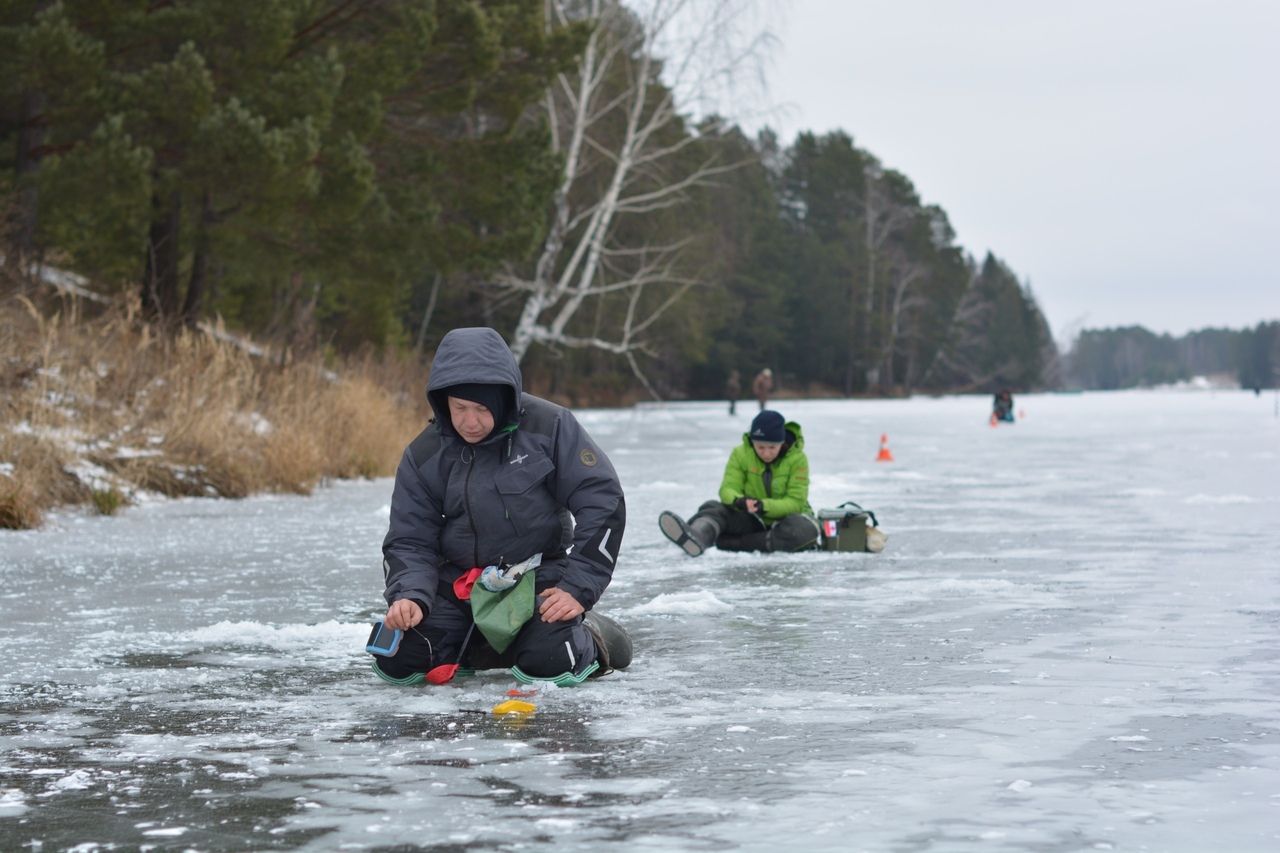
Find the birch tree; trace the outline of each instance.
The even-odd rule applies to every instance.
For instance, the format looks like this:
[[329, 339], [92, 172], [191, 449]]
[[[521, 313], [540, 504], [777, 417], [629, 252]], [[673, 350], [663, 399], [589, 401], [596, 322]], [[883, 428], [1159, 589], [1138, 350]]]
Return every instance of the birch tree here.
[[[503, 291], [516, 293], [523, 303], [511, 338], [512, 350], [521, 361], [534, 344], [599, 350], [623, 357], [646, 388], [657, 397], [637, 361], [656, 322], [701, 280], [684, 262], [692, 241], [689, 236], [658, 236], [643, 223], [669, 216], [690, 200], [691, 193], [732, 168], [706, 139], [719, 127], [713, 123], [694, 128], [681, 113], [680, 94], [704, 92], [723, 83], [729, 73], [757, 55], [758, 41], [749, 41], [738, 51], [725, 44], [726, 34], [736, 32], [735, 17], [750, 5], [746, 0], [646, 0], [626, 7], [616, 0], [544, 0], [549, 29], [586, 19], [594, 25], [576, 70], [560, 75], [546, 92], [543, 105], [553, 147], [564, 164], [550, 208], [547, 233], [532, 263], [523, 269], [510, 264], [495, 284]], [[617, 306], [609, 323], [573, 324], [588, 304], [604, 298]]]
[[879, 359], [881, 366], [878, 378], [883, 388], [892, 389], [896, 383], [895, 357], [899, 350], [900, 336], [910, 311], [928, 306], [928, 301], [914, 294], [912, 287], [920, 282], [927, 273], [927, 267], [921, 262], [903, 259], [901, 263], [895, 264], [892, 270], [886, 307], [887, 318]]
[[1028, 287], [1023, 285], [1003, 262], [989, 252], [980, 267], [975, 267], [967, 289], [957, 306], [946, 344], [939, 351], [925, 378], [936, 387], [944, 387], [960, 391], [997, 390], [1002, 387], [1027, 389], [1044, 386], [1046, 359], [1056, 352], [1045, 321]]
[[992, 369], [982, 365], [987, 333], [994, 321], [995, 310], [992, 303], [984, 297], [980, 287], [978, 271], [973, 269], [965, 292], [956, 308], [946, 342], [938, 350], [924, 377], [925, 383], [962, 392], [987, 389], [992, 385], [1001, 368], [1013, 365], [999, 365]]
[[[862, 212], [866, 258], [866, 275], [863, 283], [862, 331], [862, 348], [866, 387], [870, 388], [880, 382], [880, 360], [876, 356], [873, 325], [878, 289], [876, 273], [887, 241], [897, 236], [917, 212], [918, 203], [905, 176], [891, 170], [886, 171], [874, 158], [869, 158], [864, 170], [864, 196], [862, 202]], [[857, 281], [850, 284], [850, 338], [848, 344], [848, 374], [846, 378], [846, 394], [852, 389], [856, 347], [853, 334], [857, 289]], [[903, 290], [919, 275], [913, 273], [908, 279], [904, 273], [895, 285]], [[893, 338], [889, 337], [887, 345], [881, 343], [880, 354], [892, 353]], [[895, 294], [895, 298], [900, 302], [901, 294]], [[908, 198], [903, 200], [904, 187]]]
[[879, 383], [886, 391], [902, 384], [908, 392], [918, 379], [920, 350], [933, 351], [938, 345], [938, 317], [954, 309], [969, 278], [961, 252], [953, 245], [954, 233], [944, 211], [935, 205], [921, 207], [912, 193], [910, 213], [895, 238], [883, 247], [885, 257], [884, 276], [887, 287], [882, 306]]

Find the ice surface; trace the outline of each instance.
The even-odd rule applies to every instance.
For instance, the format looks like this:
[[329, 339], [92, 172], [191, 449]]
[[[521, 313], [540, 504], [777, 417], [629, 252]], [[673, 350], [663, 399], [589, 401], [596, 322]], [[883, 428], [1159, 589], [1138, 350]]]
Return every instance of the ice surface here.
[[[1280, 428], [1271, 398], [1224, 391], [1018, 396], [1025, 417], [1014, 426], [988, 427], [986, 397], [777, 403], [805, 428], [816, 507], [853, 499], [875, 510], [890, 538], [884, 554], [684, 555], [661, 536], [655, 520], [663, 508], [687, 515], [714, 493], [728, 452], [755, 413], [745, 403], [734, 418], [714, 403], [583, 411], [582, 420], [614, 459], [627, 489], [630, 524], [613, 585], [600, 605], [633, 631], [637, 655], [631, 669], [574, 689], [542, 689], [533, 718], [496, 718], [489, 713], [515, 681], [491, 672], [441, 688], [396, 689], [373, 679], [361, 647], [381, 603], [380, 541], [386, 526], [390, 481], [339, 483], [313, 496], [153, 502], [108, 519], [61, 513], [42, 531], [0, 533], [0, 849], [119, 849], [754, 850], [1274, 850], [1280, 848]], [[880, 433], [887, 433], [896, 462], [875, 464]]]

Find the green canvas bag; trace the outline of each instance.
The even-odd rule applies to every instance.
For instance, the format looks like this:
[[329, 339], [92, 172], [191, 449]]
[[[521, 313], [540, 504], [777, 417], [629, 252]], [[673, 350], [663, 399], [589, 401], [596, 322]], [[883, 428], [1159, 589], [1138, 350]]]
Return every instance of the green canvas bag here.
[[501, 653], [506, 650], [524, 625], [534, 615], [535, 599], [536, 570], [531, 568], [521, 574], [518, 581], [511, 587], [500, 591], [492, 591], [478, 582], [472, 588], [470, 597], [474, 623], [495, 651]]

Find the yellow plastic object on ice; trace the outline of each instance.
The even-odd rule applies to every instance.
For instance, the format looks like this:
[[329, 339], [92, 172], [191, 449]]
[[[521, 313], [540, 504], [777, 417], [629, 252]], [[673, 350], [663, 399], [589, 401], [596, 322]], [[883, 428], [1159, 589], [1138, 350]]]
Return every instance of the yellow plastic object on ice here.
[[513, 699], [504, 701], [494, 706], [492, 710], [493, 714], [498, 716], [509, 715], [517, 715], [521, 716], [533, 714], [536, 710], [536, 706], [528, 702]]

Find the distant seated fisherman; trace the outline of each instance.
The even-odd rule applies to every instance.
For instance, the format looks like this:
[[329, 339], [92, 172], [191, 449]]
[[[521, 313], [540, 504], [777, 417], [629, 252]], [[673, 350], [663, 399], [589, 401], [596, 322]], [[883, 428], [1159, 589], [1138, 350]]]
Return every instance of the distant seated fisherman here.
[[668, 510], [660, 514], [659, 525], [664, 534], [691, 556], [698, 556], [711, 546], [730, 551], [791, 552], [813, 548], [819, 540], [820, 530], [808, 501], [809, 467], [799, 423], [787, 422], [779, 412], [765, 409], [755, 417], [741, 444], [731, 452], [719, 491], [719, 500], [706, 501], [688, 522]]
[[996, 393], [993, 398], [992, 421], [1014, 422], [1015, 421], [1011, 391], [1007, 389], [1003, 389]]

